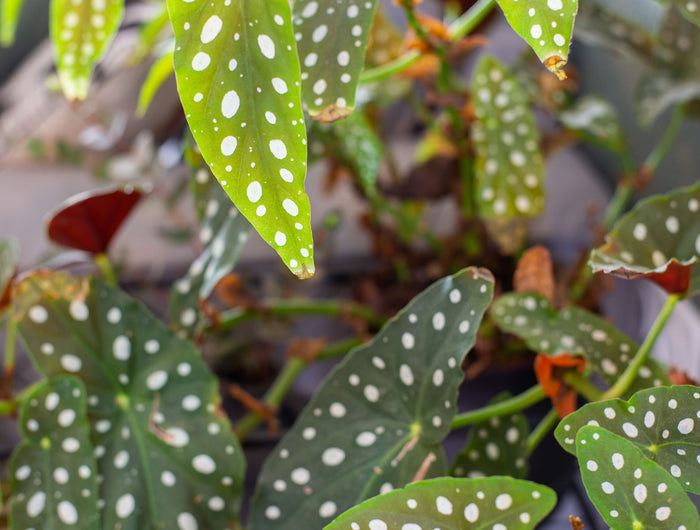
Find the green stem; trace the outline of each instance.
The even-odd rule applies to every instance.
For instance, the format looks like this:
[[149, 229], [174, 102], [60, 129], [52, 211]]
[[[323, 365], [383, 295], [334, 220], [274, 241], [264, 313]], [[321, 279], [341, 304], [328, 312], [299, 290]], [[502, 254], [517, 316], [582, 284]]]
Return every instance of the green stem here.
[[18, 406], [18, 402], [14, 400], [0, 400], [0, 416], [9, 416], [13, 415]]
[[602, 399], [612, 399], [622, 396], [630, 387], [636, 378], [639, 370], [647, 361], [654, 345], [659, 335], [663, 329], [678, 302], [681, 298], [679, 294], [670, 294], [667, 300], [652, 326], [643, 343], [625, 370], [615, 384], [603, 394]]
[[102, 275], [104, 280], [111, 286], [116, 287], [118, 284], [116, 275], [113, 267], [108, 257], [105, 253], [99, 253], [95, 255], [95, 261]]
[[354, 337], [352, 338], [338, 341], [322, 349], [316, 356], [315, 361], [322, 361], [336, 358], [344, 355], [352, 349], [363, 344], [365, 342], [358, 338]]
[[405, 70], [417, 62], [421, 58], [421, 53], [417, 50], [410, 50], [393, 60], [382, 65], [363, 71], [360, 76], [360, 83], [367, 83], [376, 82], [392, 76]]
[[679, 104], [675, 109], [666, 131], [661, 141], [656, 146], [646, 159], [642, 167], [643, 171], [652, 174], [656, 172], [660, 165], [671, 149], [679, 133], [685, 117], [685, 110], [683, 106]]
[[4, 389], [0, 389], [0, 393], [7, 396], [12, 396], [11, 382], [14, 373], [15, 365], [16, 343], [17, 322], [15, 318], [12, 306], [7, 308], [7, 318], [5, 340], [4, 363], [4, 373], [3, 382], [8, 385], [10, 385], [10, 388]]
[[554, 428], [559, 419], [556, 410], [552, 409], [537, 425], [528, 437], [526, 449], [526, 454], [530, 456], [548, 433]]
[[590, 402], [599, 400], [604, 393], [594, 385], [591, 382], [587, 377], [573, 370], [571, 370], [564, 373], [563, 379], [566, 383], [577, 391], [577, 393], [585, 397]]
[[472, 7], [449, 25], [449, 30], [452, 36], [452, 41], [456, 42], [473, 31], [480, 22], [489, 14], [491, 10], [496, 4], [496, 0], [478, 0]]
[[618, 184], [615, 193], [608, 206], [602, 221], [601, 226], [605, 232], [609, 231], [617, 220], [624, 212], [633, 194], [633, 186], [628, 179], [622, 178]]
[[456, 415], [451, 422], [450, 428], [455, 429], [482, 422], [494, 417], [499, 417], [518, 412], [543, 400], [546, 396], [540, 385], [535, 385], [519, 395], [509, 399], [471, 411]]

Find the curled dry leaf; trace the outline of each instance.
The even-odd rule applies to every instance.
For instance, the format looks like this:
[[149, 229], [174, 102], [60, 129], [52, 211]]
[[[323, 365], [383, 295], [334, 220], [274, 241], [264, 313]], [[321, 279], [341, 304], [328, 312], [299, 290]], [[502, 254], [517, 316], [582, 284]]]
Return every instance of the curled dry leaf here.
[[523, 254], [518, 263], [514, 276], [514, 290], [517, 292], [530, 292], [540, 294], [551, 304], [554, 298], [555, 282], [551, 257], [548, 250], [543, 245], [538, 245], [529, 249]]

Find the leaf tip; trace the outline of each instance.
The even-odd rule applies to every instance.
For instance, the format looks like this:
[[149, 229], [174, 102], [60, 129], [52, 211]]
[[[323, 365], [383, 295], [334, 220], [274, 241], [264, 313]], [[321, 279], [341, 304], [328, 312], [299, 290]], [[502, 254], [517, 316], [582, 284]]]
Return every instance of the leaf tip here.
[[560, 81], [563, 81], [567, 79], [567, 74], [561, 69], [567, 64], [567, 60], [562, 58], [556, 54], [545, 59], [544, 64], [549, 71], [555, 74]]
[[307, 263], [302, 263], [300, 267], [291, 269], [294, 274], [301, 280], [308, 279], [313, 277], [315, 273], [315, 266], [312, 260], [307, 266]]

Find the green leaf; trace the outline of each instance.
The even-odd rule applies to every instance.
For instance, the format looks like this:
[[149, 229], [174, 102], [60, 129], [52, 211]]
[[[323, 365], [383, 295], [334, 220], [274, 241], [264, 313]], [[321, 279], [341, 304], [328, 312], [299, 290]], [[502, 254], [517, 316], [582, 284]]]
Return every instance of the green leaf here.
[[559, 119], [565, 127], [579, 136], [585, 141], [615, 152], [622, 152], [625, 148], [626, 140], [625, 135], [619, 123], [619, 119], [615, 108], [606, 100], [597, 96], [589, 95], [578, 100], [574, 105], [559, 113]]
[[525, 92], [517, 81], [497, 59], [485, 55], [477, 65], [472, 82], [476, 120], [472, 128], [472, 138], [476, 147], [476, 198], [481, 217], [506, 220], [537, 215], [542, 211], [544, 203], [543, 181], [544, 177], [544, 165], [539, 146], [539, 136], [533, 112], [529, 107]]
[[561, 79], [566, 79], [566, 74], [560, 69], [567, 64], [574, 23], [578, 9], [578, 0], [547, 0], [546, 4], [543, 0], [497, 0], [509, 23], [513, 28], [528, 44], [535, 52], [546, 67]]
[[209, 298], [218, 282], [233, 269], [240, 258], [250, 233], [250, 224], [236, 209], [206, 167], [200, 167], [194, 174], [191, 184], [196, 208], [200, 216], [200, 224], [199, 239], [205, 247], [202, 253], [191, 265], [186, 276], [175, 283], [171, 291], [170, 316], [174, 328], [186, 336], [194, 336], [200, 327], [200, 302]]
[[17, 24], [18, 24], [24, 0], [0, 0], [0, 46], [8, 47], [14, 43]]
[[555, 431], [555, 436], [564, 449], [575, 455], [580, 445], [573, 446], [578, 431], [586, 425], [597, 425], [625, 438], [643, 452], [646, 457], [655, 461], [671, 474], [685, 490], [700, 493], [700, 428], [695, 424], [700, 422], [696, 414], [700, 406], [700, 388], [689, 386], [676, 386], [643, 390], [637, 393], [626, 402], [619, 399], [590, 403], [563, 419]]
[[693, 296], [700, 292], [700, 267], [695, 266], [700, 256], [700, 182], [692, 186], [675, 190], [668, 194], [651, 197], [637, 203], [633, 210], [619, 220], [605, 239], [605, 244], [591, 252], [589, 263], [594, 272], [607, 274], [628, 279], [649, 279], [671, 293]]
[[[603, 378], [608, 385], [613, 385], [624, 371], [639, 346], [604, 319], [578, 307], [567, 307], [558, 312], [553, 309], [545, 298], [537, 294], [521, 293], [510, 293], [497, 299], [493, 306], [491, 313], [498, 326], [504, 331], [515, 335], [523, 339], [532, 350], [554, 356], [565, 353], [584, 355], [593, 367]], [[629, 392], [644, 388], [670, 383], [661, 365], [651, 358], [639, 371], [639, 375]]]
[[577, 433], [576, 442], [583, 481], [590, 498], [606, 522], [614, 530], [649, 529], [683, 529], [700, 528], [697, 510], [682, 489], [664, 469], [649, 459], [630, 442], [597, 426], [585, 426]]
[[137, 109], [137, 113], [142, 116], [146, 113], [155, 95], [164, 82], [173, 74], [173, 50], [171, 49], [156, 60], [151, 67], [146, 78], [143, 83], [140, 90]]
[[[487, 421], [474, 425], [470, 432], [465, 446], [456, 457], [450, 469], [450, 474], [456, 477], [478, 478], [486, 476], [507, 475], [516, 478], [524, 478], [528, 474], [527, 457], [527, 440], [530, 430], [525, 416], [520, 412], [507, 417], [494, 417]], [[488, 403], [493, 404], [506, 400], [511, 397], [510, 393], [504, 391]]]
[[503, 477], [493, 477], [472, 480], [448, 478], [442, 478], [414, 483], [402, 489], [373, 498], [349, 510], [324, 529], [327, 530], [356, 529], [363, 528], [390, 530], [428, 529], [439, 528], [443, 530], [477, 529], [486, 530], [526, 530], [533, 529], [553, 508], [556, 503], [556, 494], [549, 488], [530, 482]]
[[94, 0], [78, 2], [71, 0], [51, 0], [50, 11], [50, 32], [56, 59], [57, 72], [61, 87], [68, 100], [84, 100], [87, 96], [91, 77], [95, 66], [103, 56], [119, 28], [123, 16], [124, 0]]
[[11, 283], [17, 269], [18, 251], [17, 245], [14, 239], [0, 239], [0, 315], [10, 300], [10, 293]]
[[700, 26], [700, 4], [695, 0], [655, 0], [658, 2], [664, 4], [668, 4], [676, 6], [686, 19], [690, 21], [697, 26]]
[[182, 0], [168, 0], [168, 6], [176, 40], [174, 64], [180, 97], [193, 134], [208, 165], [237, 207], [249, 220], [267, 243], [275, 249], [292, 272], [302, 278], [311, 277], [314, 272], [309, 200], [304, 191], [306, 168], [306, 134], [301, 103], [300, 71], [291, 24], [291, 14], [288, 0], [238, 0], [230, 4], [189, 3]]
[[364, 57], [377, 0], [350, 0], [340, 3], [333, 0], [299, 0], [294, 3], [293, 23], [295, 27], [298, 53], [302, 64], [302, 88], [303, 98], [312, 117], [323, 122], [330, 122], [347, 117], [353, 110], [355, 103], [355, 96], [360, 74], [364, 64]]
[[71, 373], [80, 377], [87, 388], [88, 415], [99, 473], [105, 478], [100, 485], [100, 498], [105, 502], [100, 528], [141, 529], [146, 528], [221, 528], [238, 515], [245, 465], [242, 452], [226, 417], [216, 410], [220, 400], [217, 379], [208, 371], [193, 343], [178, 338], [140, 304], [123, 293], [94, 279], [72, 278], [64, 273], [39, 272], [26, 278], [20, 285], [15, 300], [20, 334], [37, 368], [48, 377]]
[[293, 427], [281, 441], [263, 467], [251, 509], [251, 528], [271, 530], [282, 528], [320, 528], [338, 514], [370, 496], [402, 486], [418, 477], [431, 477], [445, 473], [444, 452], [439, 444], [449, 431], [456, 408], [457, 390], [463, 379], [461, 362], [474, 343], [477, 329], [492, 296], [493, 278], [487, 270], [470, 268], [438, 281], [418, 296], [380, 331], [371, 344], [354, 349], [330, 374], [304, 410]]
[[40, 382], [27, 396], [20, 409], [19, 423], [24, 439], [14, 452], [10, 464], [10, 482], [14, 495], [10, 502], [10, 529], [34, 528], [49, 529], [75, 528], [96, 530], [101, 528], [99, 523], [97, 473], [89, 435], [89, 426], [86, 416], [86, 394], [84, 385], [75, 377], [59, 377], [52, 380]]

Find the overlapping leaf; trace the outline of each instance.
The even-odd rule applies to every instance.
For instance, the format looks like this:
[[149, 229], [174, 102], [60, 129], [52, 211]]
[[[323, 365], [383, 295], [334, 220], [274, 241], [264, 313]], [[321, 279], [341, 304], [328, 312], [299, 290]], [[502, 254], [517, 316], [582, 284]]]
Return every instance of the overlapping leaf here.
[[50, 11], [50, 32], [56, 59], [58, 77], [65, 96], [70, 100], [81, 100], [87, 97], [91, 77], [95, 66], [103, 56], [118, 30], [122, 20], [124, 5], [123, 0], [94, 0], [77, 2], [73, 0], [51, 0]]
[[84, 385], [75, 377], [59, 377], [52, 380], [42, 382], [27, 395], [20, 410], [19, 425], [25, 439], [14, 451], [10, 465], [10, 481], [14, 494], [10, 503], [10, 527], [17, 530], [27, 528], [75, 528], [99, 530], [99, 522], [97, 474], [86, 414], [86, 394]]
[[179, 0], [168, 0], [168, 7], [176, 39], [174, 64], [179, 92], [190, 127], [206, 161], [228, 195], [266, 241], [276, 250], [293, 273], [302, 278], [313, 276], [314, 270], [309, 200], [304, 191], [306, 168], [306, 134], [301, 103], [300, 70], [292, 29], [290, 8], [288, 0], [244, 0], [212, 4]]
[[447, 433], [456, 408], [457, 389], [462, 380], [461, 361], [474, 343], [476, 331], [492, 296], [493, 278], [488, 271], [471, 268], [440, 280], [417, 297], [383, 328], [371, 344], [355, 349], [328, 377], [302, 413], [292, 429], [281, 441], [263, 467], [251, 511], [251, 527], [256, 529], [299, 528], [320, 528], [340, 513], [368, 497], [402, 486], [418, 478], [429, 478], [445, 472], [444, 456], [440, 442]]
[[546, 67], [561, 79], [565, 79], [566, 75], [561, 69], [567, 63], [573, 30], [574, 22], [578, 9], [578, 0], [549, 0], [545, 2], [541, 0], [497, 0], [511, 26], [532, 48]]
[[[605, 320], [581, 308], [569, 307], [556, 312], [545, 298], [539, 295], [523, 293], [511, 293], [501, 297], [493, 304], [492, 315], [500, 328], [523, 339], [532, 350], [550, 355], [558, 355], [563, 353], [584, 355], [594, 368], [609, 385], [614, 385], [639, 347], [616, 328]], [[630, 389], [630, 394], [635, 390], [669, 383], [662, 366], [651, 358], [639, 371], [639, 376]]]
[[700, 3], [696, 0], [657, 0], [658, 2], [673, 5], [677, 7], [686, 19], [694, 23], [695, 25], [700, 26]]
[[493, 529], [526, 530], [533, 529], [553, 508], [556, 502], [556, 494], [549, 488], [530, 482], [502, 477], [471, 479], [442, 478], [414, 483], [402, 489], [373, 498], [346, 512], [324, 529], [339, 530], [363, 528], [393, 530], [426, 528], [439, 528], [445, 530], [478, 529]]
[[100, 528], [140, 529], [145, 528], [220, 528], [237, 515], [245, 467], [242, 452], [227, 420], [216, 411], [219, 400], [217, 381], [207, 369], [193, 344], [178, 338], [140, 304], [119, 291], [96, 280], [72, 278], [63, 273], [36, 272], [19, 285], [15, 299], [20, 334], [38, 369], [49, 377], [70, 373], [80, 377], [86, 385], [91, 436], [99, 472], [104, 478], [100, 485], [100, 497], [104, 502]]
[[293, 21], [296, 33], [297, 48], [301, 64], [302, 91], [304, 100], [312, 117], [321, 121], [328, 122], [347, 117], [354, 108], [356, 90], [364, 63], [364, 57], [377, 0], [347, 0], [339, 3], [334, 0], [299, 0], [294, 3]]
[[[487, 421], [474, 425], [470, 432], [465, 446], [456, 457], [450, 469], [450, 474], [456, 477], [478, 478], [486, 476], [507, 475], [516, 478], [524, 478], [528, 473], [527, 458], [527, 440], [529, 433], [529, 427], [525, 416], [520, 412], [507, 417], [494, 417]], [[495, 397], [489, 404], [497, 403], [510, 397], [509, 392], [504, 392]]]
[[564, 418], [555, 431], [555, 436], [564, 449], [574, 454], [580, 449], [580, 445], [574, 445], [579, 430], [586, 425], [597, 425], [625, 438], [638, 447], [646, 456], [659, 464], [686, 490], [700, 494], [700, 428], [697, 414], [700, 409], [700, 389], [692, 386], [676, 386], [643, 390], [637, 393], [627, 402], [618, 399], [587, 404], [576, 412]]
[[585, 426], [577, 433], [576, 442], [578, 455], [583, 481], [590, 498], [608, 525], [614, 530], [627, 530], [637, 528], [660, 528], [687, 529], [700, 527], [700, 521], [697, 510], [683, 490], [663, 468], [649, 459], [630, 442], [598, 426]]
[[696, 265], [700, 256], [700, 183], [692, 186], [675, 190], [664, 196], [655, 196], [639, 202], [634, 209], [618, 221], [611, 232], [606, 237], [606, 243], [592, 252], [588, 262], [594, 271], [629, 279], [648, 279], [656, 283], [669, 292], [692, 296], [700, 292], [700, 268]]
[[533, 216], [541, 212], [544, 204], [543, 180], [544, 176], [544, 165], [539, 145], [539, 137], [533, 112], [529, 107], [525, 93], [519, 83], [497, 59], [486, 55], [477, 65], [472, 82], [472, 90], [476, 119], [472, 128], [472, 137], [476, 147], [476, 200], [481, 217], [503, 220]]
[[13, 239], [2, 239], [0, 242], [0, 314], [5, 307], [9, 303], [11, 283], [16, 272], [18, 255], [18, 249]]
[[585, 96], [579, 100], [572, 106], [561, 112], [558, 116], [563, 125], [586, 141], [603, 148], [618, 152], [622, 151], [625, 147], [625, 135], [620, 126], [616, 109], [606, 100], [597, 96]]

